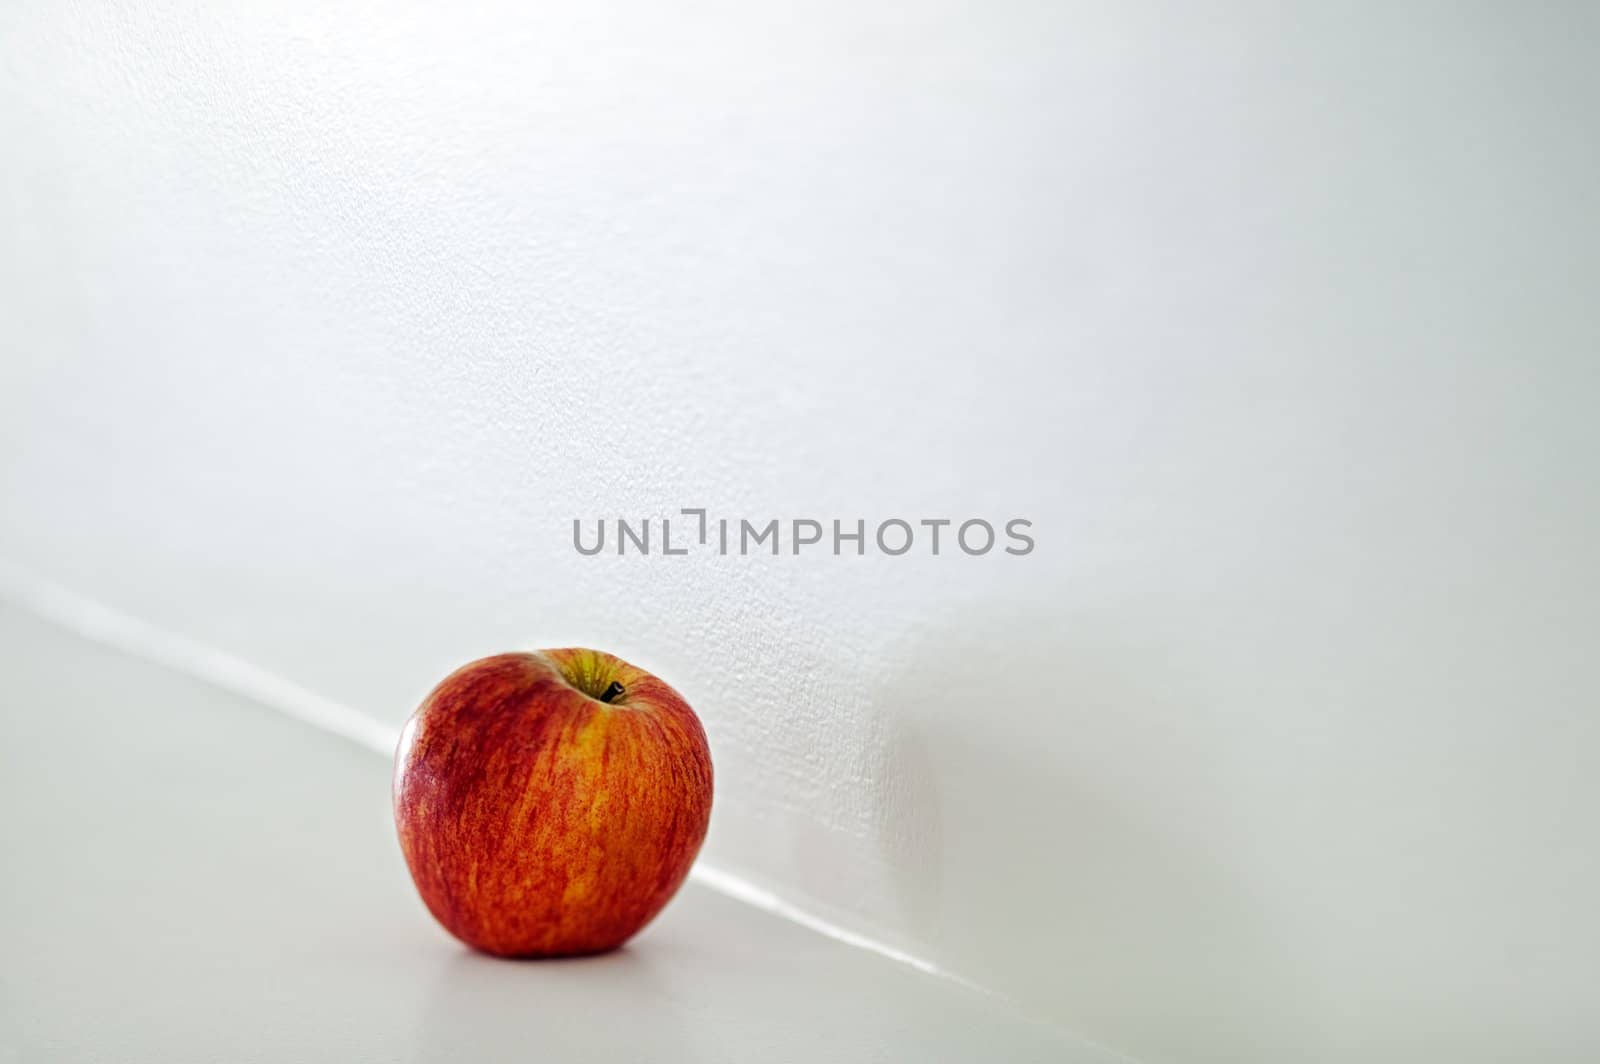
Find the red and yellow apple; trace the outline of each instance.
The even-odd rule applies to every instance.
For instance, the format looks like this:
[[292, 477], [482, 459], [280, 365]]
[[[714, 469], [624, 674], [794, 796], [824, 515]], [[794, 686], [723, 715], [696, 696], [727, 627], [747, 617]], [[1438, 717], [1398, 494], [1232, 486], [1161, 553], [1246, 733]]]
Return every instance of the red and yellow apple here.
[[600, 952], [620, 946], [658, 913], [683, 883], [707, 832], [712, 799], [712, 766], [704, 730], [690, 706], [667, 683], [607, 653], [582, 648], [496, 655], [467, 664], [442, 681], [426, 698], [403, 730], [396, 757], [393, 798], [400, 842], [409, 870], [427, 908], [449, 932], [475, 948], [503, 956], [551, 956]]

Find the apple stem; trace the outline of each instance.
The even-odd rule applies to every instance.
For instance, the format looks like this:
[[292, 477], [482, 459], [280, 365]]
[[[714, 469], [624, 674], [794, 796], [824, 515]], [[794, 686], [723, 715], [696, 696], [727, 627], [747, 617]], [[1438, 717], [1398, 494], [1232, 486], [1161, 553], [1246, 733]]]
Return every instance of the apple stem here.
[[604, 703], [609, 704], [613, 703], [615, 699], [621, 696], [625, 693], [625, 688], [620, 682], [612, 681], [602, 694], [599, 696], [599, 700]]

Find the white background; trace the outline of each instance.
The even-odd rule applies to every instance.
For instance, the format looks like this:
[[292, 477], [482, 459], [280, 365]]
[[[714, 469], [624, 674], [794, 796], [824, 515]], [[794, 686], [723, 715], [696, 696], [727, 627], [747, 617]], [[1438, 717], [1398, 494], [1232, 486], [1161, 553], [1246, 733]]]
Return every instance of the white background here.
[[[11, 4], [1, 13], [0, 560], [251, 660], [397, 726], [436, 679], [468, 657], [516, 647], [596, 644], [656, 671], [684, 692], [708, 724], [719, 775], [709, 863], [1014, 998], [1033, 1013], [1150, 1060], [1576, 1058], [1596, 1048], [1600, 579], [1593, 415], [1600, 376], [1596, 17], [1586, 5], [1223, 5], [722, 5], [375, 6], [366, 10], [285, 5]], [[662, 516], [687, 505], [736, 518], [1031, 517], [1039, 547], [1031, 556], [585, 558], [571, 548], [572, 518]]]

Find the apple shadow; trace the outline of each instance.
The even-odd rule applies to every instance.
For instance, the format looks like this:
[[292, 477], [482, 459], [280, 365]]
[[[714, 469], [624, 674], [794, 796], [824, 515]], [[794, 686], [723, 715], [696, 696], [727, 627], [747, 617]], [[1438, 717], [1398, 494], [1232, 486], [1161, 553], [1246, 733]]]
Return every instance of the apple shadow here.
[[694, 1056], [689, 1034], [666, 980], [643, 950], [628, 944], [604, 952], [565, 956], [514, 958], [496, 957], [464, 946], [440, 951], [441, 962], [416, 1021], [415, 1061], [521, 1062], [542, 1057], [553, 1059], [686, 1059]]
[[[1268, 1052], [1298, 1026], [1313, 1023], [1315, 995], [1285, 936], [1248, 886], [1248, 870], [1229, 865], [1228, 849], [1247, 829], [1227, 816], [1225, 757], [1230, 738], [1215, 727], [1201, 685], [1185, 683], [1177, 652], [1156, 633], [1109, 632], [1062, 616], [1023, 611], [999, 613], [974, 603], [960, 628], [933, 632], [910, 649], [875, 697], [874, 748], [868, 751], [877, 847], [892, 883], [900, 925], [938, 965], [1015, 999], [1025, 1010], [1125, 1051], [1155, 1059], [1223, 1058], [1243, 1044]], [[1249, 1032], [1229, 1027], [1227, 1017], [1252, 1017]]]

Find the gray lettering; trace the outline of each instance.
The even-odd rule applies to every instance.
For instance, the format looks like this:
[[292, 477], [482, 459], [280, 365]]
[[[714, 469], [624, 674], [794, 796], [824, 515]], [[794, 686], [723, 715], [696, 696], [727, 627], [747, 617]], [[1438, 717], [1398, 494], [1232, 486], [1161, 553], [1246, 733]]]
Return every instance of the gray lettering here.
[[618, 556], [626, 554], [626, 541], [631, 540], [640, 553], [645, 555], [649, 555], [649, 518], [641, 520], [642, 538], [634, 532], [624, 519], [619, 517], [617, 521], [618, 535]]
[[580, 519], [573, 519], [573, 543], [579, 553], [588, 556], [596, 555], [603, 549], [605, 541], [605, 524], [603, 519], [596, 520], [598, 540], [592, 549], [587, 549], [582, 545], [580, 535]]
[[[876, 534], [876, 541], [880, 550], [887, 555], [896, 556], [902, 555], [911, 549], [914, 537], [913, 531], [909, 523], [900, 519], [889, 519], [879, 524]], [[898, 550], [891, 550], [885, 541], [885, 530], [892, 526], [897, 526], [904, 531], [904, 541]]]
[[[802, 546], [814, 544], [821, 541], [823, 533], [823, 527], [820, 522], [810, 519], [795, 519], [792, 523], [792, 553], [798, 555]], [[809, 537], [803, 537], [800, 532], [803, 525], [815, 530], [815, 534]]]
[[932, 529], [931, 548], [931, 553], [936, 556], [940, 554], [939, 536], [941, 528], [951, 524], [951, 519], [922, 519], [919, 523]]
[[1018, 525], [1027, 528], [1032, 528], [1032, 521], [1020, 518], [1009, 521], [1006, 526], [1007, 536], [1026, 544], [1022, 549], [1007, 546], [1006, 553], [1014, 555], [1027, 555], [1035, 549], [1035, 542], [1033, 537], [1019, 532], [1015, 530]]
[[857, 545], [857, 556], [864, 554], [865, 550], [865, 520], [857, 520], [857, 531], [852, 534], [842, 533], [842, 524], [837, 518], [833, 522], [833, 551], [834, 555], [840, 555], [842, 542], [846, 540], [853, 540]]
[[748, 555], [751, 536], [755, 532], [754, 541], [758, 547], [769, 537], [771, 538], [771, 554], [776, 555], [779, 550], [778, 519], [773, 519], [758, 533], [753, 525], [747, 520], [741, 519], [741, 555]]
[[699, 519], [699, 541], [701, 545], [705, 545], [707, 541], [707, 510], [704, 508], [681, 508], [680, 513], [684, 515], [696, 515]]
[[670, 542], [670, 519], [662, 518], [662, 554], [672, 556], [681, 556], [688, 554], [688, 548], [673, 549]]
[[[992, 525], [982, 519], [973, 519], [965, 522], [958, 528], [958, 541], [962, 550], [969, 555], [983, 555], [993, 548], [995, 540], [995, 531]], [[967, 531], [974, 526], [981, 526], [987, 534], [987, 540], [981, 549], [972, 549], [967, 542]]]

